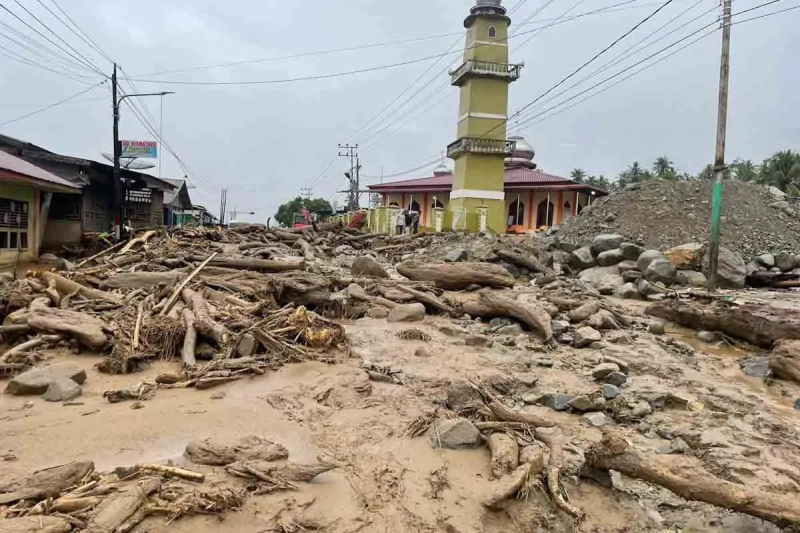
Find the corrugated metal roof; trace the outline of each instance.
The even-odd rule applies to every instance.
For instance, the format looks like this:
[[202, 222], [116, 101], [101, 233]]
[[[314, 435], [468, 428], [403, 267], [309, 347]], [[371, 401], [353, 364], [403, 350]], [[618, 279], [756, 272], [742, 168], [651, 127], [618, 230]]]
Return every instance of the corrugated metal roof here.
[[[568, 184], [573, 182], [565, 178], [526, 168], [510, 168], [505, 170], [505, 184], [517, 186], [527, 184], [559, 183]], [[439, 187], [451, 189], [453, 176], [450, 174], [424, 178], [414, 179], [380, 184], [370, 185], [369, 190], [378, 191], [398, 189], [407, 189], [420, 188], [427, 189]]]
[[80, 186], [74, 184], [69, 181], [19, 158], [0, 150], [0, 169], [16, 173], [28, 178], [45, 182], [51, 184], [72, 189], [80, 190]]

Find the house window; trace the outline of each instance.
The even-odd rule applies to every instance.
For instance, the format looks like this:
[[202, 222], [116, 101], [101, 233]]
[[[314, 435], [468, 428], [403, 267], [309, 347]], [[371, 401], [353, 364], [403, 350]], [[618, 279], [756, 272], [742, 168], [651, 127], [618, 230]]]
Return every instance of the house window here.
[[493, 26], [489, 28], [488, 33], [488, 34], [490, 38], [496, 38], [496, 33], [497, 35], [496, 28]]
[[0, 198], [0, 250], [26, 250], [28, 247], [29, 203], [24, 201], [14, 200], [4, 198]]

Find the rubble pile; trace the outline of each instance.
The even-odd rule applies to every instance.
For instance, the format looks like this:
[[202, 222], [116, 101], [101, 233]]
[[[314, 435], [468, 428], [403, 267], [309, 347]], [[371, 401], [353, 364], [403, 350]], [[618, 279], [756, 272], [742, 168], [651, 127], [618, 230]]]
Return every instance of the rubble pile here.
[[[663, 251], [686, 243], [707, 242], [710, 231], [711, 208], [710, 204], [712, 181], [693, 181], [677, 182], [653, 181], [630, 186], [624, 190], [597, 200], [577, 217], [567, 222], [557, 233], [563, 241], [580, 246], [587, 245], [598, 234], [622, 234], [627, 241], [636, 243], [646, 248]], [[797, 206], [787, 201], [784, 194], [777, 189], [730, 180], [725, 182], [721, 244], [743, 258], [748, 262], [765, 253], [800, 253], [800, 218]]]

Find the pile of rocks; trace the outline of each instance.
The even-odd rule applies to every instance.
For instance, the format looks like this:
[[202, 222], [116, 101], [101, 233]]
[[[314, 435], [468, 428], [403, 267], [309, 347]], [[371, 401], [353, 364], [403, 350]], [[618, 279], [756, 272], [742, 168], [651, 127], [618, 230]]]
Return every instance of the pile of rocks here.
[[[689, 243], [672, 248], [664, 252], [645, 248], [636, 243], [629, 242], [620, 234], [603, 234], [595, 237], [589, 245], [572, 251], [569, 258], [569, 267], [576, 272], [578, 277], [591, 285], [604, 295], [614, 295], [624, 298], [645, 298], [653, 300], [662, 298], [667, 288], [677, 285], [696, 287], [705, 287], [708, 258], [706, 245], [699, 243]], [[718, 281], [722, 288], [744, 288], [748, 268], [741, 256], [721, 246], [719, 258]]]

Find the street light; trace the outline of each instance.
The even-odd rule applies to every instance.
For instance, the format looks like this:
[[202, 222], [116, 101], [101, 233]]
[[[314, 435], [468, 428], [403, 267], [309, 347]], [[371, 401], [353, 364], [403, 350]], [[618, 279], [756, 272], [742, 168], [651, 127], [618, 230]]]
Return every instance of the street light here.
[[135, 97], [156, 96], [162, 97], [174, 93], [166, 91], [152, 93], [126, 94], [119, 98], [117, 96], [117, 66], [115, 63], [112, 79], [113, 119], [113, 162], [114, 166], [113, 175], [116, 205], [116, 215], [115, 234], [117, 238], [121, 237], [119, 231], [124, 219], [125, 214], [124, 210], [125, 198], [122, 192], [120, 160], [121, 156], [121, 151], [119, 135], [120, 104], [127, 98]]

